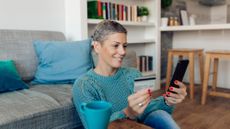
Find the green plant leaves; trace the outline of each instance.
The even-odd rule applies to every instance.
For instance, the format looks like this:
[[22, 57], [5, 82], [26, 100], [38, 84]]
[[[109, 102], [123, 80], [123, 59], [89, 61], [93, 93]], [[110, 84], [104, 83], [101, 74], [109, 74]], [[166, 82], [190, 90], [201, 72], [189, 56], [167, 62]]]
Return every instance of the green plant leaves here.
[[165, 8], [169, 7], [172, 3], [172, 0], [161, 0], [161, 8]]
[[147, 7], [141, 6], [143, 7], [140, 7], [138, 11], [140, 16], [148, 16], [149, 15], [149, 11]]

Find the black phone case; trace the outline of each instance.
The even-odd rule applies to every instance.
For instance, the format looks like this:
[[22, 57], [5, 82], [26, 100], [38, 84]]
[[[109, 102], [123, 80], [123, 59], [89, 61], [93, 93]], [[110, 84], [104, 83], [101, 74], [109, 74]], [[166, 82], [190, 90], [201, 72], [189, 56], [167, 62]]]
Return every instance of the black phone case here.
[[[178, 88], [179, 86], [174, 83], [175, 80], [182, 81], [186, 71], [187, 67], [189, 63], [189, 60], [179, 60], [178, 62], [175, 70], [171, 80], [170, 82], [170, 86], [168, 86], [171, 87], [171, 86], [174, 87]], [[176, 92], [174, 92], [169, 90], [169, 87], [168, 89], [168, 91], [174, 93]]]

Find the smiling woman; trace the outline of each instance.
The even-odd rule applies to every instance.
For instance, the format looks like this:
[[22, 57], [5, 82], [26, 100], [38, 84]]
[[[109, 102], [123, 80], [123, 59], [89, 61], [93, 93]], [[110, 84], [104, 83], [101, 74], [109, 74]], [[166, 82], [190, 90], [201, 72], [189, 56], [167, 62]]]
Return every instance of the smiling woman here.
[[112, 114], [110, 117], [111, 122], [119, 119], [123, 119], [127, 118], [131, 119], [136, 120], [141, 123], [152, 127], [158, 129], [177, 129], [179, 128], [175, 122], [172, 118], [170, 114], [173, 110], [174, 100], [179, 100], [180, 102], [184, 99], [186, 91], [185, 84], [179, 83], [180, 88], [175, 88], [177, 94], [172, 94], [167, 97], [159, 97], [155, 99], [151, 99], [151, 95], [154, 90], [150, 88], [146, 88], [136, 92], [134, 92], [134, 79], [140, 77], [141, 73], [137, 70], [133, 68], [127, 67], [122, 67], [122, 63], [124, 58], [126, 54], [127, 40], [127, 30], [119, 23], [115, 21], [108, 20], [104, 20], [97, 25], [95, 29], [94, 33], [92, 37], [94, 50], [98, 56], [98, 62], [95, 68], [90, 70], [83, 76], [76, 80], [72, 90], [73, 96], [73, 100], [84, 127], [88, 129], [87, 124], [85, 120], [85, 116], [80, 112], [80, 106], [82, 102], [88, 103], [94, 101], [106, 101], [112, 103]]
[[106, 70], [110, 69], [114, 72], [111, 73], [114, 74], [117, 68], [121, 67], [122, 63], [122, 59], [123, 59], [126, 53], [127, 42], [126, 35], [127, 34], [121, 33], [117, 33], [113, 34], [109, 35], [111, 36], [107, 36], [107, 39], [101, 43], [97, 41], [94, 41], [94, 48], [96, 53], [98, 53], [98, 62], [97, 66], [99, 66], [95, 68], [95, 72], [100, 73], [104, 75], [107, 75], [106, 71], [103, 70], [108, 69]]
[[[98, 56], [98, 63], [96, 69], [95, 67], [95, 72], [106, 76], [115, 73], [117, 68], [121, 67], [123, 58], [126, 54], [127, 40], [127, 32], [125, 28], [119, 24], [115, 22], [111, 21], [112, 22], [103, 22], [99, 23], [95, 30], [93, 37], [93, 41], [94, 49]], [[112, 72], [106, 72], [106, 70], [110, 70]], [[112, 25], [113, 23], [114, 25], [114, 26]]]

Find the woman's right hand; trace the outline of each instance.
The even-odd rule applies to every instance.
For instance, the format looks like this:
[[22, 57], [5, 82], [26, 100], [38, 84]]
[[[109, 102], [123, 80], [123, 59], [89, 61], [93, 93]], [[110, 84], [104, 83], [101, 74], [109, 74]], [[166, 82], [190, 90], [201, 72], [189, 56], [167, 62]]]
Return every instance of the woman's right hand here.
[[144, 112], [145, 109], [148, 105], [150, 101], [152, 92], [153, 92], [153, 90], [149, 88], [145, 88], [147, 89], [143, 89], [133, 94], [128, 97], [128, 107], [123, 110], [127, 117], [130, 117], [128, 118], [133, 119]]

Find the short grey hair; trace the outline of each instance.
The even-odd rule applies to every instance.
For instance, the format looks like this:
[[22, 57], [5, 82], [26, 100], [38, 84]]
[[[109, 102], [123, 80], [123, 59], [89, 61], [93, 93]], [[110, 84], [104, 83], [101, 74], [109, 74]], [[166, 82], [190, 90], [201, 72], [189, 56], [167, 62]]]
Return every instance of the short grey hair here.
[[92, 36], [93, 41], [97, 41], [101, 43], [107, 39], [107, 35], [108, 36], [115, 33], [122, 33], [127, 34], [127, 31], [124, 26], [119, 23], [115, 21], [109, 20], [103, 20], [102, 22], [98, 23], [98, 24], [95, 28], [94, 32]]

